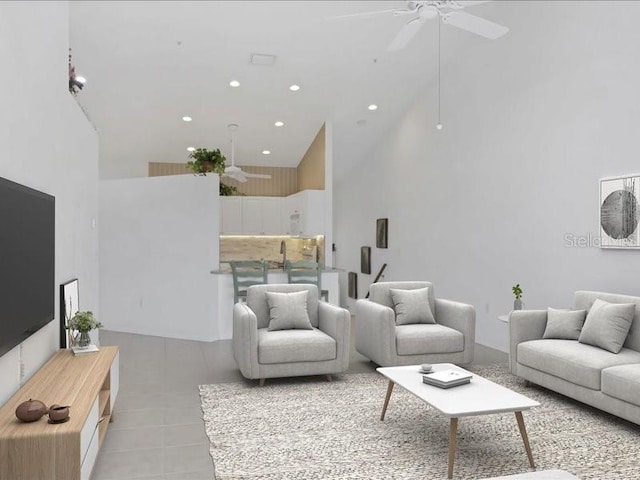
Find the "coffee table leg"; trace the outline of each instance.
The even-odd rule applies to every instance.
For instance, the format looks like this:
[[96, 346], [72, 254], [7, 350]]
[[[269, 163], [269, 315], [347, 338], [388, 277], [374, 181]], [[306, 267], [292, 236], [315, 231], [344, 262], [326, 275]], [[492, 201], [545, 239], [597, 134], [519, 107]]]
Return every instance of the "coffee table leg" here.
[[386, 395], [381, 415], [380, 420], [383, 421], [393, 389], [394, 385], [394, 382], [390, 380], [388, 386]]
[[453, 476], [453, 472], [455, 455], [457, 436], [457, 432], [458, 418], [450, 418], [450, 436], [449, 447], [448, 470], [448, 477], [450, 480]]
[[517, 421], [520, 433], [522, 437], [525, 448], [528, 458], [531, 467], [535, 469], [535, 466], [530, 446], [524, 422], [523, 416], [521, 411], [516, 411], [515, 414]]

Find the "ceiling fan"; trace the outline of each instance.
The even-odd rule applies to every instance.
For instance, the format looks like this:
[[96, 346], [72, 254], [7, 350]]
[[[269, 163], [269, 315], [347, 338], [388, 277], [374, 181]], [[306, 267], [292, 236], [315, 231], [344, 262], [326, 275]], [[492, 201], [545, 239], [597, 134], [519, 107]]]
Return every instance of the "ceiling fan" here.
[[265, 174], [257, 174], [245, 172], [239, 167], [234, 165], [234, 156], [235, 152], [234, 147], [234, 133], [238, 128], [238, 124], [229, 124], [228, 128], [230, 132], [231, 154], [231, 165], [226, 167], [223, 175], [242, 183], [247, 182], [249, 178], [271, 179], [271, 175]]
[[406, 23], [387, 47], [386, 51], [396, 51], [405, 48], [421, 28], [429, 20], [439, 18], [445, 23], [489, 39], [496, 39], [504, 35], [509, 31], [508, 27], [498, 24], [477, 16], [461, 11], [465, 8], [490, 1], [491, 0], [428, 0], [424, 1], [409, 1], [405, 9], [385, 10], [344, 15], [334, 18], [359, 17], [389, 13], [396, 15], [417, 15]]

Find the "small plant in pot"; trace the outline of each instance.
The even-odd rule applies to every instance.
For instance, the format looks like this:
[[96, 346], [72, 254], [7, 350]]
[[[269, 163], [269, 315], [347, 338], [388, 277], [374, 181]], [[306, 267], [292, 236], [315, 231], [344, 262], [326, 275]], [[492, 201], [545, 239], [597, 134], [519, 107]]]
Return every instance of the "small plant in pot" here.
[[91, 330], [104, 327], [103, 325], [95, 319], [91, 311], [84, 312], [78, 312], [70, 319], [66, 328], [69, 330], [78, 332], [74, 340], [74, 344], [79, 347], [88, 347], [91, 343], [91, 339], [89, 333]]
[[514, 304], [514, 310], [522, 310], [524, 305], [521, 299], [522, 297], [523, 291], [519, 284], [516, 284], [516, 285], [512, 287], [512, 293], [513, 293], [515, 297]]
[[[205, 175], [208, 173], [215, 173], [221, 176], [224, 175], [226, 158], [221, 153], [219, 149], [211, 150], [199, 148], [189, 154], [189, 156], [192, 160], [187, 162], [188, 167], [196, 174]], [[219, 194], [222, 196], [228, 196], [238, 194], [236, 187], [224, 184], [221, 180]]]

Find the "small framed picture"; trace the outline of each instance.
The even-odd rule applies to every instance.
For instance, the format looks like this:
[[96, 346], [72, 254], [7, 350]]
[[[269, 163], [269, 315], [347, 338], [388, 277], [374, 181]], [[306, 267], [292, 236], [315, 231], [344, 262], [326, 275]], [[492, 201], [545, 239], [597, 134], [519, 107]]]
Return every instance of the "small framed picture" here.
[[388, 248], [388, 218], [377, 219], [376, 226], [376, 248]]
[[371, 247], [365, 246], [361, 246], [361, 273], [366, 274], [371, 274]]
[[72, 343], [73, 333], [69, 330], [65, 329], [69, 321], [79, 310], [79, 292], [78, 279], [74, 279], [64, 284], [60, 285], [60, 348], [70, 348]]
[[357, 299], [358, 297], [357, 292], [358, 294], [357, 277], [357, 273], [353, 272], [349, 272], [348, 275], [348, 296], [351, 298]]

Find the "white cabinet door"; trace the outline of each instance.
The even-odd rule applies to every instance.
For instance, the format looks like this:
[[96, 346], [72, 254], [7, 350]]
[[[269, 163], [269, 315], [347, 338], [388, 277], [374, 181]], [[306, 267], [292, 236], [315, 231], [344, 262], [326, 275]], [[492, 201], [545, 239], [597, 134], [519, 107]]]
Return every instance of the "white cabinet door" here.
[[324, 191], [318, 190], [306, 190], [299, 193], [300, 196], [296, 205], [299, 210], [300, 217], [299, 224], [299, 230], [298, 234], [306, 236], [324, 235]]
[[262, 233], [262, 208], [263, 198], [259, 197], [244, 197], [242, 200], [242, 234], [258, 234]]
[[295, 193], [283, 199], [283, 213], [282, 218], [283, 232], [288, 235], [297, 235], [301, 234], [302, 198], [302, 193]]
[[242, 234], [242, 197], [221, 197], [221, 234]]
[[262, 209], [261, 214], [262, 228], [260, 233], [270, 235], [279, 234], [283, 233], [281, 218], [281, 198], [274, 197], [270, 198], [264, 198], [262, 201]]

